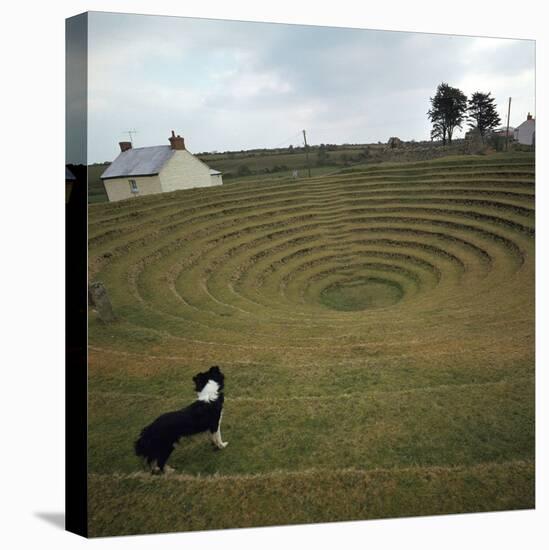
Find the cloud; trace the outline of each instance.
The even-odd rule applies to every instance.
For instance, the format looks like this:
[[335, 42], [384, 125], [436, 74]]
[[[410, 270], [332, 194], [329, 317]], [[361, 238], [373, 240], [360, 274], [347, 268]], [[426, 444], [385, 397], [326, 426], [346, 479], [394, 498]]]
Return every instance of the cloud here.
[[516, 117], [524, 118], [522, 111], [534, 109], [534, 43], [530, 41], [259, 23], [249, 23], [185, 18], [91, 13], [89, 32], [89, 144], [91, 161], [111, 160], [117, 153], [117, 143], [129, 128], [137, 128], [136, 146], [166, 143], [171, 128], [184, 135], [192, 151], [223, 150], [276, 146], [288, 138], [298, 142], [300, 129], [306, 128], [311, 143], [378, 142], [395, 135], [405, 139], [428, 139], [430, 127], [426, 115], [431, 97], [441, 80], [463, 88], [464, 92], [492, 91], [501, 110], [505, 111], [507, 96], [516, 95]]

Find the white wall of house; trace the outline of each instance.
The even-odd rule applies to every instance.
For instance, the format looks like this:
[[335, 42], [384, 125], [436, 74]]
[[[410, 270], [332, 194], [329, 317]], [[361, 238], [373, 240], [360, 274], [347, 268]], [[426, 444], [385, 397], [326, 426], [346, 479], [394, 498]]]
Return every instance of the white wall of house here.
[[[161, 193], [162, 189], [158, 175], [152, 175], [154, 176], [126, 177], [107, 179], [103, 180], [104, 185], [110, 202], [112, 202], [150, 194]], [[133, 180], [134, 184], [130, 184]]]
[[534, 140], [535, 126], [535, 119], [529, 119], [524, 122], [515, 129], [514, 138], [516, 140], [520, 143], [526, 145], [533, 145]]
[[212, 186], [221, 185], [223, 184], [222, 178], [222, 174], [220, 173], [218, 174], [211, 174], [211, 184]]
[[173, 155], [162, 168], [159, 174], [161, 186], [164, 192], [201, 187], [208, 187], [212, 184], [209, 167], [203, 163], [186, 150], [175, 150]]

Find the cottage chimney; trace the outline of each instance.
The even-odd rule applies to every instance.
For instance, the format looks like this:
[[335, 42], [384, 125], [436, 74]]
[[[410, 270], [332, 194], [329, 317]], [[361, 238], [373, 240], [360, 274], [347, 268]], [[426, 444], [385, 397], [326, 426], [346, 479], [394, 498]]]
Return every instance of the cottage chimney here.
[[184, 139], [179, 135], [176, 136], [174, 131], [172, 129], [172, 134], [170, 138], [169, 138], [171, 149], [176, 150], [185, 150], [185, 146]]
[[527, 120], [532, 120], [533, 117], [532, 116], [530, 113], [528, 113], [527, 118]]
[[124, 142], [119, 142], [119, 144], [121, 152], [124, 152], [130, 149], [132, 149], [132, 143], [128, 141], [122, 141]]

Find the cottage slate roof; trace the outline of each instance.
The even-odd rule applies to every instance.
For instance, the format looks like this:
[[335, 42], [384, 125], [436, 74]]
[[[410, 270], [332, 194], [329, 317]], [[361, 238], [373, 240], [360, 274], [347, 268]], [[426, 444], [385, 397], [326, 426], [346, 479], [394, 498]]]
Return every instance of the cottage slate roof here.
[[137, 148], [133, 148], [120, 153], [118, 157], [114, 160], [101, 176], [102, 179], [114, 178], [132, 176], [145, 176], [158, 174], [167, 161], [171, 158], [174, 152], [169, 145], [163, 145], [161, 146], [154, 146]]

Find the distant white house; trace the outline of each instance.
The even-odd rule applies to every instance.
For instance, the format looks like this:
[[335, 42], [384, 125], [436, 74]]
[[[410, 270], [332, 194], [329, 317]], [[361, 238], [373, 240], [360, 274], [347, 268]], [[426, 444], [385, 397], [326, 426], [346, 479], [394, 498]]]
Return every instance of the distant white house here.
[[535, 145], [535, 120], [529, 112], [526, 120], [514, 130], [514, 139], [520, 143], [526, 145]]
[[222, 185], [222, 173], [212, 169], [186, 150], [183, 138], [172, 131], [172, 135], [169, 139], [170, 145], [133, 148], [131, 142], [119, 142], [121, 152], [101, 176], [108, 196], [109, 201], [113, 202], [133, 197], [185, 189]]

